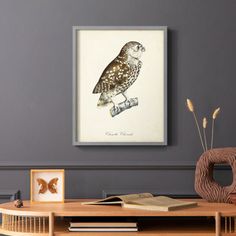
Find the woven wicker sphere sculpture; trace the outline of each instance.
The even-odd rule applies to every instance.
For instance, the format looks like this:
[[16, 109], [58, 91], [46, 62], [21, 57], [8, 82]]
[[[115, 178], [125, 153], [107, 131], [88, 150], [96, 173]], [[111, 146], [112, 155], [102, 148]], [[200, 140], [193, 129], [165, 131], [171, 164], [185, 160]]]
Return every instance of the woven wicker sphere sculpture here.
[[[195, 178], [195, 190], [201, 197], [209, 202], [232, 203], [229, 196], [231, 192], [236, 192], [236, 148], [221, 148], [219, 149], [213, 149], [203, 153], [196, 165]], [[231, 185], [227, 186], [222, 186], [215, 181], [213, 177], [214, 165], [217, 164], [222, 164], [226, 163], [231, 166], [233, 174], [233, 181]]]

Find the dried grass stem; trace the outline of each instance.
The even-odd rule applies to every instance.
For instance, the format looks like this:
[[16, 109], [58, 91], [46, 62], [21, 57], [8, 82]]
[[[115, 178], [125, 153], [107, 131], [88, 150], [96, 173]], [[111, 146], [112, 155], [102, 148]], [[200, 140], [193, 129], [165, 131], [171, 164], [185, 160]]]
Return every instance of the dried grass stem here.
[[204, 151], [206, 151], [204, 145], [202, 136], [198, 122], [196, 115], [194, 111], [192, 111], [196, 126], [197, 126], [197, 128], [200, 139], [203, 150]]
[[215, 119], [212, 119], [212, 123], [211, 136], [211, 150], [213, 148], [214, 136], [214, 127]]

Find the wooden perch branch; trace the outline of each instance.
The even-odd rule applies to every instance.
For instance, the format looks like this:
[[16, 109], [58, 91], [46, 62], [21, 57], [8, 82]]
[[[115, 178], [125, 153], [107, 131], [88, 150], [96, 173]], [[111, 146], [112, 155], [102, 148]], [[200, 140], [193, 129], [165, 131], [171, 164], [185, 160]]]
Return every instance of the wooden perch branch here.
[[129, 109], [134, 106], [137, 106], [138, 104], [138, 98], [130, 98], [130, 99], [120, 103], [116, 106], [114, 106], [110, 109], [110, 113], [112, 117], [113, 117], [119, 114], [127, 109]]

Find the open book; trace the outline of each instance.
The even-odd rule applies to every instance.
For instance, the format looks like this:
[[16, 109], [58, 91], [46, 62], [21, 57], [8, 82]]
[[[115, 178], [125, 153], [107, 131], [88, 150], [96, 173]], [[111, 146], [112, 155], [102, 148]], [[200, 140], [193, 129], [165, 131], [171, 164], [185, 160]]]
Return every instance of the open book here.
[[155, 197], [152, 194], [148, 193], [141, 193], [139, 194], [133, 194], [117, 196], [113, 196], [100, 200], [92, 202], [84, 202], [81, 204], [86, 205], [109, 205], [118, 204], [122, 205], [122, 207], [126, 208], [141, 209], [145, 210], [168, 211], [180, 209], [184, 208], [197, 206], [197, 202], [192, 202], [174, 199], [167, 197], [163, 196], [159, 196]]

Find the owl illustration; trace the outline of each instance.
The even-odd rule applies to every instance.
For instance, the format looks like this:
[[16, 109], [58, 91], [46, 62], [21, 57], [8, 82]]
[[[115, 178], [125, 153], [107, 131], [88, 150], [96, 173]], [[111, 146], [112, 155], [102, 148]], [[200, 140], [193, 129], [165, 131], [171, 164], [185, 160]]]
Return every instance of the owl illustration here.
[[[108, 65], [104, 70], [102, 74], [93, 91], [94, 94], [100, 93], [101, 94], [98, 101], [97, 106], [101, 107], [112, 103], [113, 105], [111, 112], [113, 116], [128, 108], [129, 108], [133, 105], [136, 105], [137, 101], [133, 99], [128, 99], [127, 92], [128, 89], [136, 80], [138, 78], [142, 63], [140, 59], [142, 54], [145, 50], [144, 46], [140, 43], [135, 41], [130, 41], [123, 46], [118, 56], [111, 62]], [[124, 97], [124, 102], [117, 104], [112, 99], [119, 94], [122, 94]]]

